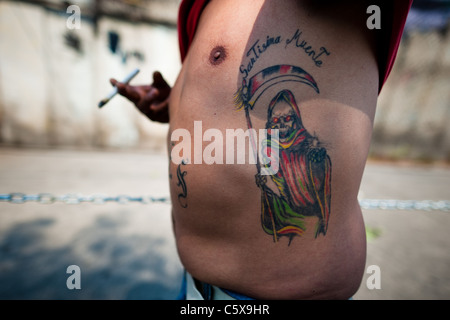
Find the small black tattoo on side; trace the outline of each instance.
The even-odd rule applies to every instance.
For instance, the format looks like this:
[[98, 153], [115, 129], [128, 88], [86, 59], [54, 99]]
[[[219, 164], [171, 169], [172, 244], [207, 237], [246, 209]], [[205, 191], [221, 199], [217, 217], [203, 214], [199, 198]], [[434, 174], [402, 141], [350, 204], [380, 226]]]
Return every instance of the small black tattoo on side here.
[[184, 178], [187, 173], [186, 171], [181, 171], [181, 166], [186, 164], [183, 159], [183, 161], [178, 165], [177, 171], [177, 175], [178, 181], [177, 186], [182, 188], [182, 193], [181, 191], [178, 195], [178, 199], [179, 203], [183, 208], [187, 208], [187, 187]]

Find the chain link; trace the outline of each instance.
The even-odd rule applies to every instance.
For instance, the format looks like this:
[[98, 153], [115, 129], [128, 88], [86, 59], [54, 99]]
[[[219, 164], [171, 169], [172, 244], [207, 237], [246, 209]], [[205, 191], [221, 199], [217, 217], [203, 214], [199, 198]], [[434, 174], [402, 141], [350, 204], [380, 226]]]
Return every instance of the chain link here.
[[[51, 204], [59, 202], [67, 204], [74, 204], [91, 203], [96, 204], [117, 203], [121, 204], [134, 203], [140, 203], [145, 204], [156, 203], [171, 204], [170, 197], [134, 196], [120, 195], [113, 197], [106, 195], [99, 194], [86, 196], [78, 194], [66, 194], [58, 196], [48, 193], [31, 194], [17, 193], [9, 193], [7, 194], [0, 194], [0, 202], [7, 202], [15, 204], [22, 204], [28, 202], [35, 202], [43, 204]], [[384, 199], [360, 199], [359, 203], [362, 209], [375, 210], [400, 210], [435, 211], [450, 211], [450, 200], [444, 200], [433, 201], [429, 200], [406, 200]]]
[[440, 200], [436, 201], [428, 200], [412, 200], [378, 199], [363, 199], [358, 201], [362, 209], [366, 209], [385, 210], [406, 210], [429, 211], [450, 211], [450, 201], [446, 200]]
[[58, 202], [68, 204], [72, 204], [91, 203], [95, 204], [118, 203], [122, 204], [133, 203], [140, 203], [144, 204], [155, 203], [163, 203], [170, 204], [170, 199], [166, 197], [138, 196], [139, 197], [123, 195], [114, 196], [102, 195], [101, 194], [85, 196], [80, 194], [66, 194], [58, 196], [47, 193], [32, 194], [16, 193], [10, 193], [6, 194], [0, 194], [0, 202], [7, 202], [15, 204], [22, 204], [28, 202], [35, 202], [43, 204], [52, 204]]

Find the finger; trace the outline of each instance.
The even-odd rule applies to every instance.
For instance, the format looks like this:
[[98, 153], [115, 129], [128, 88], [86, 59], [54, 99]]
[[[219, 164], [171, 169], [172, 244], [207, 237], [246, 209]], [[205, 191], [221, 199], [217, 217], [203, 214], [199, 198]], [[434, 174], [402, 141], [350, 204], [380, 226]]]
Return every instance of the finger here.
[[[111, 78], [110, 83], [117, 88], [118, 93], [126, 98], [135, 104], [139, 109], [145, 113], [144, 107], [150, 108], [148, 107], [150, 103], [145, 100], [145, 93], [151, 89], [151, 86], [133, 86], [126, 84], [120, 82], [113, 78]], [[151, 96], [146, 99], [152, 99]]]
[[125, 97], [132, 102], [136, 104], [138, 103], [141, 98], [141, 96], [136, 88], [132, 86], [120, 82], [114, 81], [111, 82], [116, 84], [113, 86], [115, 86], [119, 94]]
[[142, 96], [136, 88], [132, 86], [119, 83], [117, 86], [118, 92], [137, 105], [141, 100]]
[[156, 87], [161, 88], [165, 88], [169, 86], [165, 80], [160, 72], [156, 71], [153, 74], [153, 85]]
[[153, 81], [155, 84], [158, 83], [164, 82], [164, 78], [163, 80], [161, 73], [157, 71], [156, 70], [153, 74]]
[[139, 103], [139, 107], [142, 111], [143, 110], [146, 108], [150, 109], [154, 101], [158, 96], [159, 94], [159, 90], [155, 88], [151, 88], [149, 92], [143, 97]]
[[146, 114], [149, 119], [155, 121], [164, 123], [168, 123], [169, 119], [169, 117], [168, 108], [163, 108], [160, 110], [156, 111], [152, 108], [150, 108]]
[[113, 78], [111, 78], [110, 81], [111, 85], [117, 88], [119, 93], [121, 94], [125, 94], [126, 92], [125, 85], [122, 83]]
[[151, 106], [151, 110], [157, 113], [163, 111], [163, 110], [168, 108], [168, 101], [166, 100], [160, 102], [154, 103]]

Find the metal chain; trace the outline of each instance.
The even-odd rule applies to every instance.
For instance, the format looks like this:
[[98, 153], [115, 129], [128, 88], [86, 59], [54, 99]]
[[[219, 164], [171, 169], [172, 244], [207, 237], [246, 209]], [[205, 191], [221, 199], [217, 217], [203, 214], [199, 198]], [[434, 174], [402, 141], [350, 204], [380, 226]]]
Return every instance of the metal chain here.
[[378, 199], [364, 199], [358, 201], [362, 209], [389, 210], [407, 210], [430, 211], [450, 211], [450, 201], [446, 200], [440, 200], [436, 201], [428, 200], [412, 200]]
[[92, 195], [86, 196], [78, 194], [66, 194], [58, 196], [47, 193], [32, 194], [16, 193], [11, 193], [7, 194], [0, 194], [0, 202], [8, 202], [16, 204], [21, 204], [27, 202], [35, 202], [43, 204], [51, 204], [59, 202], [67, 204], [79, 204], [83, 203], [104, 204], [113, 202], [116, 203], [125, 204], [135, 202], [144, 204], [153, 203], [170, 203], [170, 199], [167, 197], [162, 197], [140, 196], [137, 197], [124, 195], [113, 196], [101, 195]]
[[[92, 195], [86, 196], [78, 194], [66, 194], [58, 196], [47, 193], [32, 194], [16, 193], [9, 193], [7, 194], [0, 194], [0, 202], [7, 202], [15, 204], [20, 204], [28, 202], [35, 202], [43, 204], [50, 204], [59, 202], [67, 204], [72, 204], [91, 203], [95, 204], [118, 203], [122, 204], [133, 203], [140, 203], [144, 204], [157, 203], [171, 204], [170, 197], [134, 196], [120, 195], [116, 196], [98, 195]], [[362, 209], [381, 210], [403, 210], [438, 211], [450, 211], [450, 200], [406, 200], [384, 199], [360, 199], [359, 203]]]

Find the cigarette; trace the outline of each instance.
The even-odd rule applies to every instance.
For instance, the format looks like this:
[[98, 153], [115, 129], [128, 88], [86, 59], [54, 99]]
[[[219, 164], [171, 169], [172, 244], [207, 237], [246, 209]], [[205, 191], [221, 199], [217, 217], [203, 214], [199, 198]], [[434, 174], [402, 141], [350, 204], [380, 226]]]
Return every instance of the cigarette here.
[[[109, 95], [99, 102], [98, 107], [101, 108], [111, 100], [118, 92], [117, 86], [116, 88], [114, 85], [114, 89], [109, 93]], [[135, 69], [129, 74], [125, 77], [121, 83], [127, 84], [138, 74], [140, 70], [139, 69]]]

